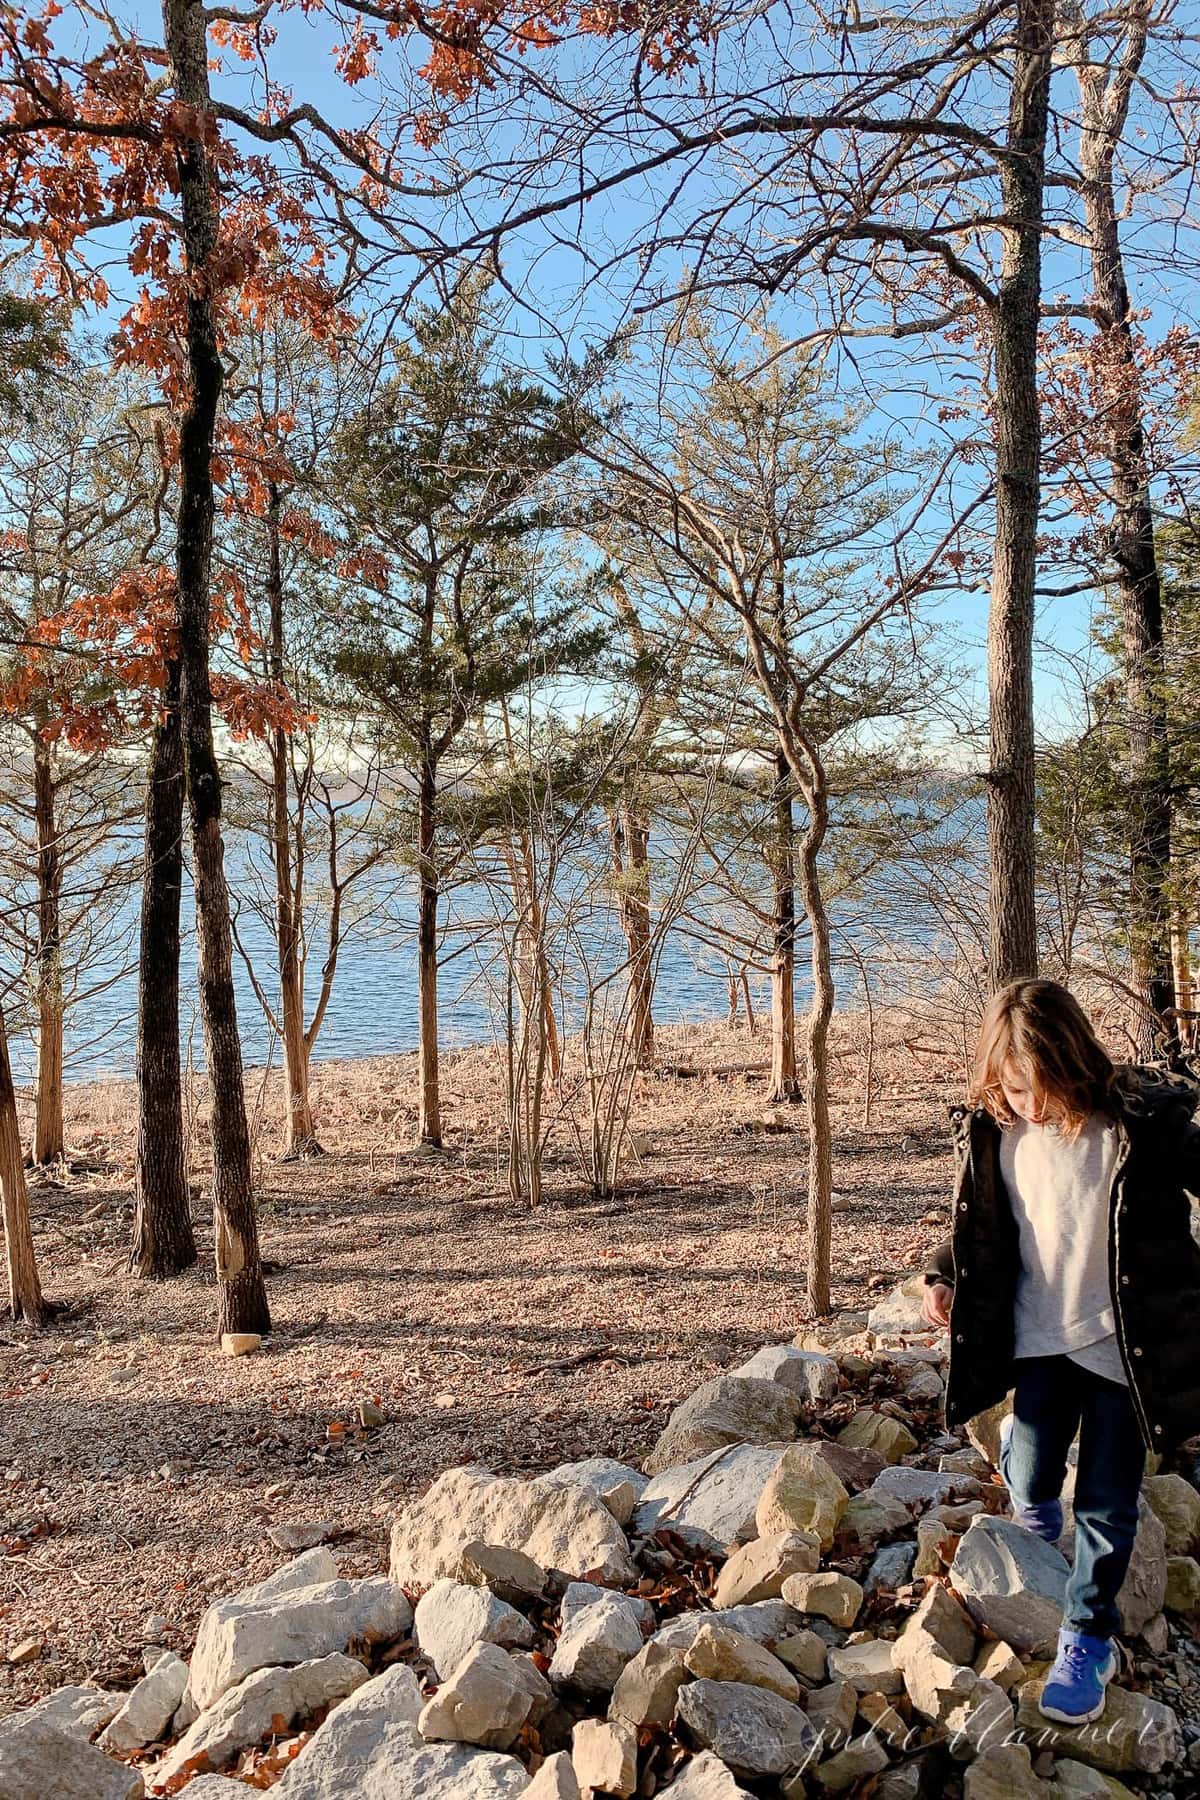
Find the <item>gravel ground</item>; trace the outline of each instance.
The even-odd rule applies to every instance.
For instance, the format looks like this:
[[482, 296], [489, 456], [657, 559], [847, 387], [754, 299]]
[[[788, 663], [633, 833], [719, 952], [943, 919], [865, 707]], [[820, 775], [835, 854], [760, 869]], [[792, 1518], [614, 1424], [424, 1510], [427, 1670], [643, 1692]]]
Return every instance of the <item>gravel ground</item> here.
[[[255, 1097], [263, 1243], [275, 1328], [262, 1353], [230, 1362], [216, 1353], [210, 1230], [201, 1229], [201, 1267], [166, 1285], [134, 1282], [125, 1271], [132, 1216], [132, 1095], [127, 1083], [70, 1089], [71, 1172], [30, 1181], [45, 1292], [72, 1305], [70, 1316], [39, 1336], [8, 1326], [0, 1342], [5, 1431], [0, 1456], [0, 1712], [75, 1679], [127, 1686], [138, 1676], [149, 1614], [166, 1620], [165, 1642], [186, 1652], [207, 1600], [265, 1575], [291, 1554], [269, 1536], [284, 1527], [327, 1523], [347, 1574], [385, 1568], [388, 1525], [405, 1498], [450, 1464], [476, 1461], [499, 1471], [532, 1470], [593, 1453], [636, 1458], [649, 1449], [673, 1404], [700, 1382], [769, 1341], [786, 1341], [803, 1322], [805, 1144], [802, 1108], [778, 1109], [791, 1130], [763, 1132], [762, 1077], [750, 1074], [647, 1077], [636, 1100], [637, 1155], [618, 1199], [598, 1204], [581, 1185], [566, 1137], [552, 1149], [547, 1202], [534, 1214], [510, 1203], [496, 1158], [497, 1072], [483, 1051], [446, 1058], [447, 1154], [411, 1154], [412, 1058], [320, 1066], [315, 1095], [326, 1156], [296, 1165], [275, 1161], [276, 1086]], [[877, 1054], [879, 1088], [869, 1129], [861, 1123], [862, 1056], [852, 1019], [838, 1022], [834, 1306], [857, 1307], [922, 1263], [940, 1234], [951, 1161], [944, 1108], [958, 1090], [953, 1059], [894, 1043]], [[705, 1069], [762, 1058], [763, 1045], [712, 1027], [663, 1033], [661, 1058]], [[388, 1423], [364, 1434], [356, 1423], [364, 1399], [379, 1403]], [[203, 1188], [204, 1117], [196, 1117], [194, 1171]]]

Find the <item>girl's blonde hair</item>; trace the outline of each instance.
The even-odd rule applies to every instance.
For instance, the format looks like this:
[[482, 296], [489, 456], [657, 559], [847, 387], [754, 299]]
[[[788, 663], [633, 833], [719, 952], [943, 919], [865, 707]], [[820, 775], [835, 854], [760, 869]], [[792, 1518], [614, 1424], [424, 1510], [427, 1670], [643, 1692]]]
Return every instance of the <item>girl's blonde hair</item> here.
[[1074, 1140], [1088, 1115], [1096, 1110], [1112, 1113], [1116, 1070], [1075, 997], [1061, 984], [1046, 980], [1024, 979], [1012, 982], [992, 995], [981, 1022], [970, 1086], [970, 1104], [983, 1106], [1001, 1126], [1013, 1124], [1014, 1116], [1003, 1094], [1002, 1072], [1007, 1061], [1022, 1069], [1038, 1099], [1051, 1101], [1062, 1114], [1055, 1122], [1063, 1136]]

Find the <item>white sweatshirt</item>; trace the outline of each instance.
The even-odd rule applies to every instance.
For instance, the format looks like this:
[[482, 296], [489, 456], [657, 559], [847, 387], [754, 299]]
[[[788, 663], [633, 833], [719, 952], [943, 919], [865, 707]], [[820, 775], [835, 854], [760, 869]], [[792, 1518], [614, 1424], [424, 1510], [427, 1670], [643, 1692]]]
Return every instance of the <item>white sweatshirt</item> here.
[[1116, 1125], [1102, 1113], [1092, 1113], [1072, 1143], [1052, 1125], [1037, 1125], [1019, 1119], [1001, 1131], [1000, 1165], [1019, 1231], [1021, 1264], [1015, 1303], [1015, 1356], [1062, 1355], [1107, 1379], [1128, 1385], [1115, 1335], [1116, 1322], [1107, 1268], [1108, 1204], [1118, 1148]]

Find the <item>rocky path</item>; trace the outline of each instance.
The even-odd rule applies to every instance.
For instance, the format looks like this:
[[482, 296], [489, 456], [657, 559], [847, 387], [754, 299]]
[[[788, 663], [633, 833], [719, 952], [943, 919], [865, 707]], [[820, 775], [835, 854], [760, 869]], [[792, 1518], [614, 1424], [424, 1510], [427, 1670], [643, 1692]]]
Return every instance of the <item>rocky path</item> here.
[[[699, 1074], [648, 1079], [638, 1097], [637, 1139], [621, 1195], [605, 1203], [590, 1198], [561, 1131], [552, 1139], [546, 1202], [535, 1213], [509, 1203], [494, 1130], [501, 1099], [494, 1062], [476, 1052], [446, 1056], [447, 1151], [439, 1158], [405, 1152], [412, 1070], [401, 1059], [316, 1067], [317, 1099], [325, 1157], [281, 1164], [265, 1126], [257, 1136], [261, 1221], [275, 1329], [261, 1353], [231, 1361], [217, 1354], [202, 1111], [195, 1132], [201, 1264], [176, 1282], [138, 1283], [125, 1270], [132, 1227], [134, 1117], [128, 1088], [69, 1089], [71, 1169], [37, 1176], [31, 1192], [37, 1243], [47, 1293], [71, 1303], [72, 1315], [42, 1335], [0, 1326], [0, 1714], [75, 1681], [125, 1688], [136, 1678], [148, 1635], [186, 1653], [210, 1599], [268, 1576], [289, 1552], [331, 1541], [343, 1572], [363, 1578], [387, 1566], [387, 1535], [398, 1506], [450, 1465], [474, 1460], [505, 1474], [538, 1471], [597, 1452], [640, 1463], [678, 1400], [769, 1341], [788, 1341], [802, 1322], [805, 1233], [803, 1108], [775, 1108], [776, 1132], [760, 1130], [762, 1080], [703, 1071], [758, 1054], [745, 1039], [687, 1029], [663, 1033], [662, 1056]], [[856, 1054], [838, 1058], [834, 1302], [857, 1308], [920, 1262], [943, 1226], [952, 1161], [940, 1087], [914, 1087], [911, 1069], [880, 1058], [874, 1118], [862, 1125]], [[283, 1102], [268, 1093], [265, 1118]]]
[[872, 1309], [758, 1351], [685, 1394], [640, 1463], [587, 1455], [530, 1478], [459, 1463], [394, 1511], [387, 1575], [347, 1575], [327, 1545], [304, 1550], [263, 1579], [209, 1604], [188, 1655], [147, 1643], [142, 1677], [127, 1691], [69, 1685], [0, 1722], [0, 1795], [14, 1800], [129, 1800], [185, 1793], [193, 1800], [233, 1800], [267, 1788], [285, 1800], [635, 1800], [745, 1800], [841, 1794], [887, 1800], [1117, 1800], [1133, 1793], [1182, 1799], [1200, 1786], [1196, 1621], [1200, 1605], [1200, 1493], [1185, 1471], [1147, 1474], [1135, 1557], [1120, 1599], [1127, 1664], [1095, 1725], [1064, 1729], [1040, 1718], [1036, 1698], [1061, 1617], [1072, 1528], [1052, 1547], [1014, 1523], [994, 1469], [1000, 1410], [948, 1435], [939, 1417], [944, 1345], [920, 1328], [914, 1282]]

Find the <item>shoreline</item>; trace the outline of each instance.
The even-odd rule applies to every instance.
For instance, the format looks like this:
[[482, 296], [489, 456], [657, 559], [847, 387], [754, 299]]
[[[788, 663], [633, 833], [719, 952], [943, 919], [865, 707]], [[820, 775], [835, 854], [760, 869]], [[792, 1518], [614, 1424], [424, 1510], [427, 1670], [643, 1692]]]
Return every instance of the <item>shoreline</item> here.
[[[715, 1040], [750, 1051], [769, 1065], [771, 1046], [769, 1010], [756, 1014], [756, 1032], [749, 1034], [741, 1013], [733, 1024], [716, 1014], [679, 1019], [655, 1018], [655, 1034], [658, 1045], [688, 1044], [705, 1049]], [[416, 1062], [418, 1051], [416, 1046], [400, 1050], [382, 1050], [346, 1055], [313, 1053], [309, 1066], [313, 1081], [356, 1071], [389, 1070]], [[438, 1061], [445, 1072], [468, 1060], [494, 1058], [503, 1052], [502, 1040], [475, 1038], [468, 1041], [441, 1041]], [[71, 1078], [69, 1059], [64, 1070], [64, 1099], [92, 1092], [136, 1087], [135, 1069]], [[876, 1034], [882, 1040], [886, 1028], [902, 1021], [911, 1026], [911, 1035], [927, 1035], [939, 1027], [932, 1015], [911, 1008], [879, 1005], [875, 1010]], [[831, 1056], [846, 1055], [846, 1047], [833, 1041], [853, 1022], [866, 1020], [868, 1015], [862, 1006], [835, 1007], [831, 1023]], [[246, 1086], [283, 1078], [281, 1058], [242, 1064]], [[14, 1067], [14, 1084], [19, 1105], [32, 1103], [35, 1089], [33, 1076], [23, 1077]], [[945, 1058], [958, 1053], [958, 1045], [948, 1037], [943, 1045], [921, 1044], [921, 1053]], [[183, 1082], [202, 1092], [205, 1084], [204, 1065], [184, 1066]], [[639, 1080], [670, 1079], [672, 1061], [683, 1060], [677, 1055], [663, 1068], [654, 1065], [639, 1073]], [[804, 1013], [797, 1009], [797, 1054], [802, 1063], [804, 1052]], [[890, 1047], [882, 1042], [876, 1045], [877, 1053]], [[704, 1062], [697, 1062], [697, 1072], [705, 1073]], [[564, 1047], [575, 1040], [565, 1035]]]

